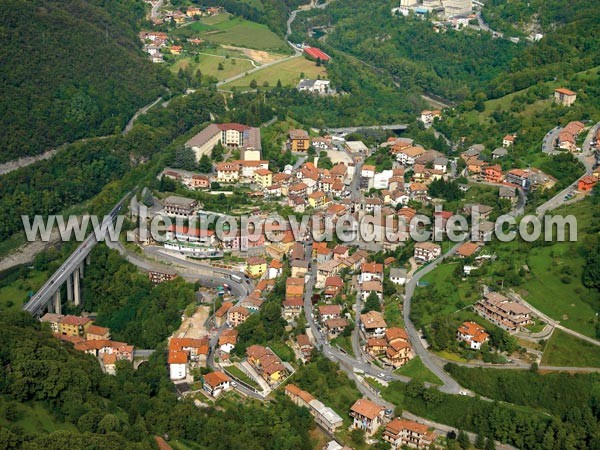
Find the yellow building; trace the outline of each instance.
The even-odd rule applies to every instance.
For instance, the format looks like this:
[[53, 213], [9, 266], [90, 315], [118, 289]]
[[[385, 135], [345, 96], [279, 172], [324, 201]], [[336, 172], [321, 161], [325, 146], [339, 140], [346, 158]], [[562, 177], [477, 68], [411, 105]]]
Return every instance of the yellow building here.
[[310, 138], [308, 134], [305, 130], [297, 129], [293, 129], [289, 131], [290, 148], [292, 152], [307, 152], [310, 145]]
[[67, 315], [60, 320], [59, 326], [59, 333], [63, 335], [75, 337], [83, 337], [86, 333], [88, 329], [93, 323], [92, 319], [77, 316]]
[[326, 194], [324, 192], [320, 191], [316, 191], [309, 195], [308, 200], [310, 206], [314, 208], [322, 207], [326, 205], [328, 203]]
[[263, 189], [272, 186], [272, 177], [273, 173], [267, 169], [258, 169], [254, 171], [254, 182], [262, 187]]
[[284, 378], [286, 374], [286, 370], [282, 363], [276, 362], [268, 366], [263, 369], [264, 378], [271, 384], [274, 384], [278, 382], [283, 378]]
[[257, 278], [263, 275], [267, 270], [267, 263], [265, 259], [260, 257], [252, 257], [247, 260], [247, 265], [246, 272], [249, 277], [253, 278]]

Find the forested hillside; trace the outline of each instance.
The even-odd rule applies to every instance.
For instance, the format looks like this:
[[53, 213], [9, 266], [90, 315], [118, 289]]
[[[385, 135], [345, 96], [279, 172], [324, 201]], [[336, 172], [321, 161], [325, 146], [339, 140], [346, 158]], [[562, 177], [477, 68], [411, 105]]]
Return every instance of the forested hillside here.
[[153, 109], [139, 119], [130, 133], [124, 136], [120, 134], [106, 139], [96, 139], [70, 145], [50, 160], [42, 161], [0, 177], [0, 210], [13, 212], [0, 216], [0, 239], [4, 239], [23, 229], [21, 215], [54, 214], [94, 197], [113, 181], [120, 180], [115, 196], [108, 200], [108, 204], [112, 204], [125, 192], [146, 176], [152, 177], [152, 168], [138, 166], [138, 173], [132, 173], [132, 162], [158, 157], [172, 141], [192, 128], [210, 120], [210, 113], [221, 114], [224, 110], [223, 97], [211, 91], [199, 91], [192, 95], [173, 99], [167, 108]]
[[0, 3], [0, 138], [0, 161], [10, 160], [21, 156], [36, 154], [53, 147], [83, 137], [108, 134], [120, 129], [137, 109], [159, 95], [160, 87], [157, 77], [157, 69], [141, 54], [136, 33], [136, 23], [145, 16], [142, 0], [5, 0]]
[[29, 450], [46, 449], [144, 450], [156, 448], [152, 436], [159, 435], [195, 443], [194, 449], [259, 449], [302, 450], [312, 448], [308, 431], [315, 426], [307, 410], [297, 408], [282, 395], [266, 405], [249, 403], [225, 410], [211, 407], [199, 410], [191, 400], [178, 400], [168, 379], [165, 351], [157, 351], [149, 362], [144, 364], [136, 371], [126, 365], [118, 365], [118, 375], [112, 376], [103, 374], [95, 358], [72, 349], [70, 344], [61, 342], [46, 331], [40, 330], [40, 324], [25, 312], [3, 314], [0, 318], [0, 448]]
[[[452, 100], [497, 98], [514, 91], [528, 87], [539, 81], [546, 81], [589, 69], [600, 64], [600, 47], [597, 37], [600, 33], [600, 4], [596, 2], [553, 0], [549, 2], [520, 0], [513, 2], [494, 0], [482, 8], [482, 14], [490, 20], [491, 28], [511, 29], [507, 36], [520, 35], [521, 41], [516, 44], [505, 38], [495, 39], [491, 33], [468, 29], [457, 31], [451, 29], [438, 33], [428, 20], [392, 16], [390, 3], [367, 3], [356, 0], [334, 1], [322, 10], [312, 10], [299, 14], [293, 25], [292, 42], [308, 41], [325, 48], [332, 47], [349, 53], [368, 63], [385, 70], [396, 79], [402, 89], [410, 91], [426, 90]], [[543, 39], [535, 44], [525, 40], [525, 35], [511, 27], [521, 21], [537, 20], [541, 25], [537, 28], [545, 33]], [[324, 36], [317, 42], [308, 36], [317, 27]]]
[[487, 0], [481, 14], [492, 28], [496, 30], [510, 33], [535, 31], [545, 33], [563, 25], [591, 17], [598, 6], [596, 2], [591, 2], [587, 0], [574, 0], [570, 1], [560, 0]]

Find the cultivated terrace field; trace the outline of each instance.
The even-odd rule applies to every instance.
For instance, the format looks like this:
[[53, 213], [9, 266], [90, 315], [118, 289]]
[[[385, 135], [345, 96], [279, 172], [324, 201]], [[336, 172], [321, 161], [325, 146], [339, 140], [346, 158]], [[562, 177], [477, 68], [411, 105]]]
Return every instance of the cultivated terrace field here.
[[175, 30], [172, 35], [183, 37], [196, 37], [212, 43], [245, 47], [260, 50], [274, 51], [280, 53], [290, 53], [290, 49], [282, 39], [270, 30], [267, 26], [236, 17], [226, 13], [222, 13], [211, 17], [205, 18]]
[[312, 79], [321, 78], [327, 78], [327, 72], [325, 66], [318, 66], [312, 61], [301, 56], [296, 58], [270, 66], [239, 79], [223, 85], [223, 89], [234, 88], [232, 87], [243, 88], [249, 87], [254, 79], [259, 87], [276, 86], [279, 80], [283, 86], [295, 86], [301, 78], [308, 78]]

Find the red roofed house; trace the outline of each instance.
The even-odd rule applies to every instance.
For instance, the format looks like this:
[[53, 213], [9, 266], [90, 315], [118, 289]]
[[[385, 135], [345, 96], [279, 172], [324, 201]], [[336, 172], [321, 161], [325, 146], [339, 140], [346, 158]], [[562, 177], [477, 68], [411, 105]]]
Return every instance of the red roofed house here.
[[302, 334], [297, 336], [296, 340], [297, 342], [298, 348], [303, 357], [304, 361], [310, 361], [312, 356], [313, 346], [307, 334]]
[[230, 387], [231, 380], [225, 373], [221, 372], [212, 372], [204, 375], [204, 381], [203, 386], [204, 390], [214, 397], [216, 398], [221, 392], [229, 389]]
[[456, 254], [461, 258], [466, 258], [471, 256], [480, 248], [480, 244], [472, 242], [466, 242], [460, 246], [456, 251]]
[[564, 106], [571, 106], [576, 100], [577, 94], [569, 89], [563, 88], [557, 88], [554, 92], [554, 101]]
[[461, 342], [466, 342], [471, 349], [479, 350], [482, 344], [488, 341], [489, 335], [485, 331], [485, 329], [478, 324], [474, 322], [465, 322], [460, 326], [458, 328], [457, 335], [457, 339]]
[[110, 340], [110, 329], [108, 328], [95, 325], [90, 325], [85, 331], [85, 336], [87, 340]]
[[502, 181], [503, 177], [502, 168], [498, 165], [493, 165], [489, 166], [484, 166], [483, 171], [484, 181], [491, 183], [498, 183]]
[[582, 178], [578, 180], [578, 190], [584, 192], [588, 192], [592, 190], [599, 180], [592, 176], [587, 175], [582, 177]]
[[383, 423], [385, 409], [382, 405], [377, 404], [366, 398], [363, 398], [356, 401], [351, 408], [350, 412], [350, 416], [353, 417], [353, 422], [352, 427], [356, 429], [360, 429], [364, 430], [368, 437], [376, 433], [378, 429]]
[[503, 147], [507, 148], [513, 145], [516, 137], [515, 135], [506, 135], [503, 139], [502, 143]]
[[361, 266], [361, 273], [358, 280], [359, 284], [361, 284], [365, 282], [370, 281], [376, 280], [383, 281], [383, 275], [384, 271], [383, 268], [383, 264], [373, 263], [363, 263]]
[[216, 324], [219, 328], [220, 327], [224, 324], [227, 319], [227, 312], [234, 306], [232, 302], [223, 302], [221, 306], [215, 313], [215, 318]]
[[340, 276], [335, 276], [327, 277], [325, 281], [324, 294], [325, 299], [329, 299], [335, 297], [343, 291], [344, 286], [344, 282]]
[[176, 380], [180, 380], [185, 378], [187, 373], [187, 364], [188, 356], [186, 352], [182, 351], [174, 350], [170, 350], [168, 356], [168, 361], [170, 369], [170, 379], [175, 381]]
[[311, 47], [307, 47], [305, 48], [304, 49], [304, 53], [310, 58], [316, 60], [320, 59], [322, 62], [326, 62], [330, 60], [332, 58], [331, 57], [318, 48]]
[[302, 296], [294, 296], [290, 297], [286, 297], [282, 305], [283, 305], [282, 314], [283, 318], [289, 321], [299, 316], [302, 312], [303, 304], [304, 302]]
[[388, 423], [382, 437], [384, 441], [390, 444], [393, 450], [397, 450], [406, 447], [421, 449], [429, 448], [435, 439], [435, 434], [426, 427], [428, 426], [412, 421], [397, 418]]
[[321, 323], [325, 323], [328, 320], [342, 317], [342, 305], [322, 305], [318, 307], [319, 316]]

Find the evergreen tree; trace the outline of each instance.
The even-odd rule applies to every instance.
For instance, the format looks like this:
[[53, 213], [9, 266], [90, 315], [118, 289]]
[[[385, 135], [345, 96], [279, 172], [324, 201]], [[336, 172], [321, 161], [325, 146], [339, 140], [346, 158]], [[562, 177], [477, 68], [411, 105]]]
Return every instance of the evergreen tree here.
[[457, 441], [461, 448], [465, 450], [469, 448], [470, 448], [470, 440], [467, 434], [464, 430], [459, 430], [458, 436], [457, 437]]
[[476, 437], [475, 446], [478, 449], [484, 449], [484, 448], [486, 444], [486, 440], [482, 432], [480, 430]]
[[485, 450], [494, 450], [496, 449], [495, 442], [493, 438], [494, 437], [488, 437], [485, 442]]
[[213, 161], [219, 162], [223, 161], [224, 153], [224, 148], [220, 140], [213, 148], [211, 153], [211, 157]]
[[213, 167], [210, 159], [205, 153], [201, 158], [199, 162], [198, 167], [199, 171], [203, 173], [209, 173], [211, 172]]
[[364, 313], [366, 313], [370, 311], [381, 311], [381, 307], [379, 298], [375, 291], [372, 291], [366, 299], [364, 307], [362, 311]]

